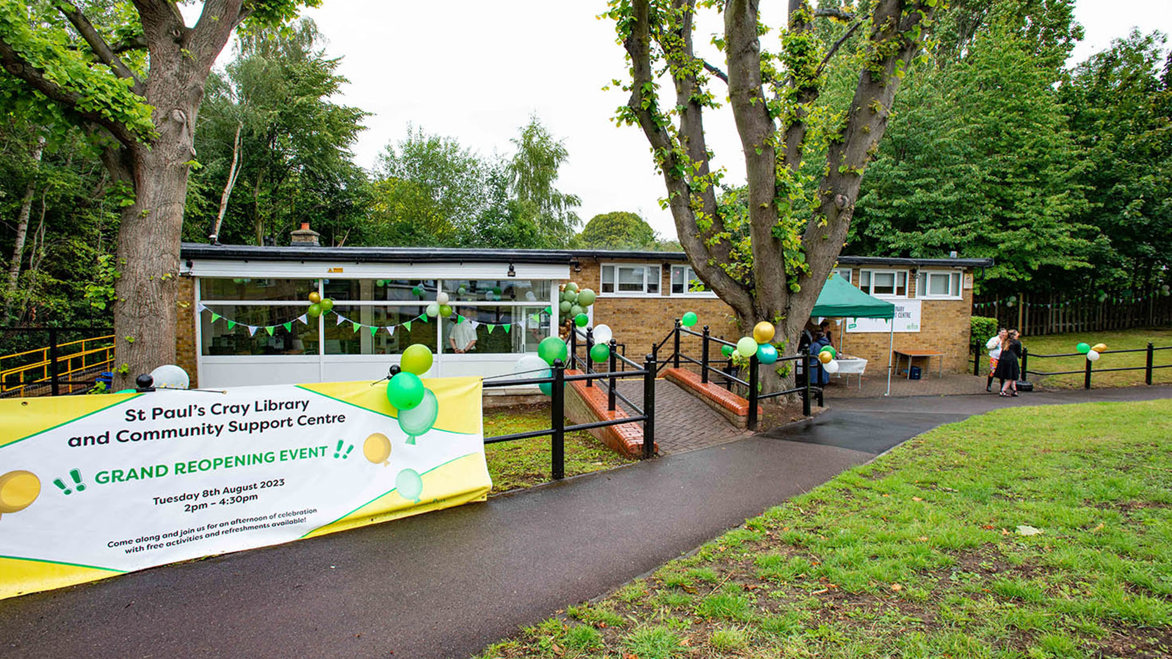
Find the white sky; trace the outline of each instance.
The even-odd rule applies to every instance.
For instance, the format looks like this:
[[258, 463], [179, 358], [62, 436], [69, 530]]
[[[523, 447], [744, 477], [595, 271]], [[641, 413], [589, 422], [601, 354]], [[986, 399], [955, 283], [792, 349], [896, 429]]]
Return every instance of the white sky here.
[[[483, 155], [512, 152], [510, 141], [534, 112], [569, 151], [569, 162], [563, 167], [558, 188], [582, 197], [579, 214], [585, 221], [599, 213], [619, 210], [639, 212], [663, 237], [676, 236], [670, 213], [660, 209], [657, 200], [664, 195], [663, 179], [654, 173], [647, 142], [638, 127], [616, 127], [611, 118], [626, 96], [619, 90], [602, 91], [612, 78], [625, 76], [624, 49], [616, 41], [612, 22], [594, 18], [605, 9], [605, 0], [510, 0], [506, 2], [459, 0], [437, 3], [400, 0], [325, 0], [322, 8], [306, 11], [326, 38], [328, 55], [344, 57], [340, 72], [351, 81], [338, 101], [371, 112], [355, 152], [359, 165], [371, 168], [387, 143], [402, 140], [410, 122], [433, 134], [449, 136]], [[1076, 14], [1086, 31], [1086, 39], [1076, 50], [1072, 61], [1079, 61], [1137, 27], [1146, 33], [1156, 29], [1172, 35], [1172, 0], [1078, 0]], [[709, 144], [733, 177], [743, 176], [731, 117], [709, 116], [706, 122]]]

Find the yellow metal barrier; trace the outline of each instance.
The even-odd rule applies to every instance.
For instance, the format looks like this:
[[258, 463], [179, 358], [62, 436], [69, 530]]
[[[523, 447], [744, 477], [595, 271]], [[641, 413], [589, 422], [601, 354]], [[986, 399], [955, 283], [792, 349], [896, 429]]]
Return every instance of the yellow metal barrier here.
[[[113, 343], [114, 335], [110, 334], [63, 343], [57, 346], [57, 376], [62, 393], [72, 393], [78, 388], [87, 388], [89, 383], [75, 384], [72, 376], [85, 376], [94, 371], [109, 370], [113, 363]], [[49, 393], [40, 389], [51, 386], [52, 376], [51, 370], [52, 360], [50, 346], [0, 357], [0, 396], [25, 396], [31, 388], [42, 394]], [[4, 368], [5, 363], [11, 364], [15, 362], [26, 362], [19, 365]]]

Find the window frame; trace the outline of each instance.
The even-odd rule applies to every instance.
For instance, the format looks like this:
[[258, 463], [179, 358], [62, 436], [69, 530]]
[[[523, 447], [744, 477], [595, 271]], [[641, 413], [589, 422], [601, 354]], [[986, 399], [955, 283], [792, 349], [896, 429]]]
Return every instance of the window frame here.
[[[877, 268], [860, 269], [859, 289], [870, 295], [880, 299], [908, 299], [909, 270], [905, 269]], [[893, 274], [893, 293], [873, 293], [876, 274]], [[903, 293], [898, 293], [900, 275], [903, 275]], [[868, 282], [864, 288], [864, 278]]]
[[[602, 297], [612, 297], [617, 298], [628, 297], [632, 298], [639, 297], [663, 297], [663, 268], [660, 264], [646, 263], [600, 263], [598, 295]], [[631, 291], [619, 291], [619, 268], [644, 268], [643, 292]], [[606, 291], [604, 282], [608, 268], [611, 269], [613, 291]], [[655, 281], [657, 290], [653, 292], [648, 292], [650, 281]], [[650, 268], [655, 270], [654, 278], [648, 276]]]
[[834, 268], [834, 273], [838, 274], [844, 278], [848, 283], [854, 283], [853, 276], [853, 269], [849, 267], [840, 267], [842, 266]]
[[[963, 272], [959, 270], [921, 270], [917, 273], [915, 299], [941, 300], [963, 300]], [[934, 276], [949, 276], [948, 293], [943, 295], [934, 294], [930, 293], [929, 279]]]
[[[700, 282], [703, 287], [703, 283], [695, 274], [694, 268], [689, 264], [672, 264], [669, 269], [668, 284], [668, 295], [672, 297], [689, 297], [712, 298], [718, 297], [712, 290], [694, 291], [690, 290], [690, 282], [694, 280]], [[680, 293], [674, 292], [674, 275], [677, 270], [682, 270], [685, 272], [686, 290]], [[692, 277], [687, 277], [687, 272], [691, 272]]]

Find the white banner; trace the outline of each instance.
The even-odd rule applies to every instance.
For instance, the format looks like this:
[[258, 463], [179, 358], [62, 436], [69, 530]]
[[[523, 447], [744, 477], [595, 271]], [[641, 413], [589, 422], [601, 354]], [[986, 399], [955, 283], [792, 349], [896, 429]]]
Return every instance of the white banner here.
[[485, 464], [478, 378], [425, 379], [436, 414], [415, 420], [389, 406], [384, 385], [365, 382], [233, 388], [224, 392], [178, 391], [0, 401], [0, 598], [198, 557], [275, 544], [485, 498], [491, 485]]
[[[894, 333], [919, 333], [921, 326], [921, 300], [902, 299], [898, 300], [888, 300], [895, 304]], [[890, 321], [885, 319], [867, 318], [848, 318], [846, 322], [846, 333], [891, 333]]]

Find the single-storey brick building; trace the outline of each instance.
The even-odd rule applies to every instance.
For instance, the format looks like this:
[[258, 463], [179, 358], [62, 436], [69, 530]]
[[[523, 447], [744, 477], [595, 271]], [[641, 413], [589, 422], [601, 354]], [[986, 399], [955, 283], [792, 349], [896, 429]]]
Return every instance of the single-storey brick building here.
[[[694, 311], [716, 336], [735, 341], [741, 334], [730, 308], [712, 294], [700, 290], [684, 253], [592, 250], [482, 250], [415, 248], [320, 247], [313, 241], [286, 247], [183, 244], [181, 253], [180, 314], [177, 361], [200, 386], [380, 379], [406, 346], [420, 342], [436, 352], [434, 376], [509, 374], [520, 354], [530, 352], [564, 320], [558, 309], [558, 285], [570, 280], [599, 294], [590, 312], [593, 324], [608, 324], [628, 356], [640, 361], [686, 311]], [[944, 370], [964, 371], [968, 353], [973, 269], [990, 265], [987, 259], [893, 259], [841, 256], [838, 272], [866, 292], [898, 304], [894, 347], [944, 352]], [[835, 340], [849, 353], [886, 365], [889, 334], [886, 322], [857, 319], [836, 326]], [[476, 343], [470, 351], [455, 352], [455, 322], [428, 317], [424, 311], [440, 291], [447, 293], [453, 310], [471, 323]], [[306, 314], [311, 291], [333, 301], [333, 310], [316, 318]]]

